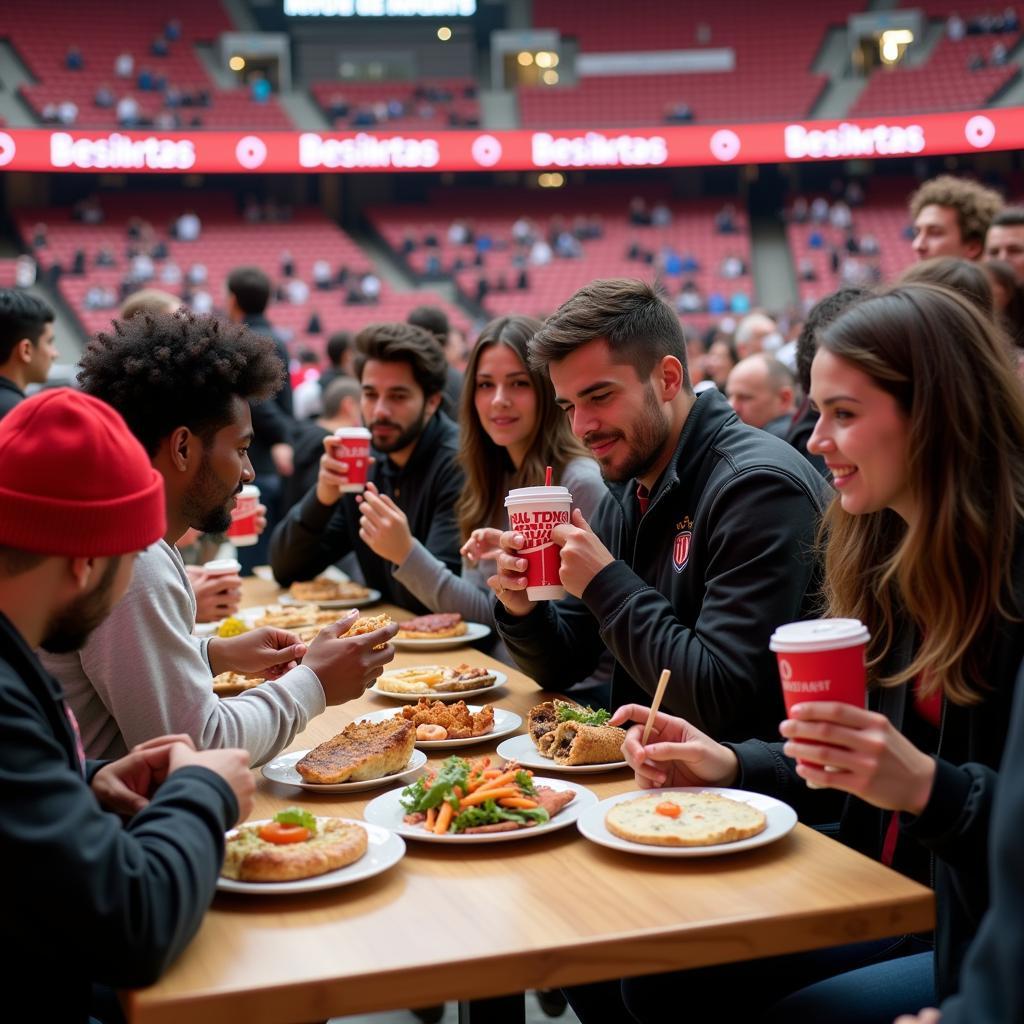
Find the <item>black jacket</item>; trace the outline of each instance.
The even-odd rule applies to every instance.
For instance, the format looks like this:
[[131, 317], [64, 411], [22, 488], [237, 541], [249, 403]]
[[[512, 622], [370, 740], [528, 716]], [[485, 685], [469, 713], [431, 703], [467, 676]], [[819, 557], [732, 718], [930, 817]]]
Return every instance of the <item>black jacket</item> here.
[[[463, 485], [463, 476], [456, 463], [458, 437], [456, 425], [439, 411], [430, 418], [405, 467], [397, 467], [389, 458], [370, 449], [376, 460], [368, 475], [382, 493], [390, 495], [407, 516], [412, 535], [456, 574], [461, 573], [460, 542], [454, 507]], [[360, 516], [354, 494], [346, 494], [333, 506], [322, 505], [316, 497], [315, 485], [275, 528], [271, 541], [271, 563], [275, 577], [283, 587], [295, 581], [311, 579], [349, 552], [354, 550], [367, 585], [380, 591], [385, 600], [420, 614], [430, 611], [393, 578], [393, 565], [369, 549], [358, 535]]]
[[779, 439], [741, 423], [719, 391], [711, 389], [698, 396], [681, 433], [674, 457], [654, 489], [647, 514], [640, 520], [634, 481], [602, 502], [590, 525], [617, 560], [600, 571], [579, 599], [542, 603], [527, 617], [513, 619], [499, 604], [496, 617], [502, 637], [520, 668], [546, 689], [559, 690], [590, 673], [606, 644], [616, 659], [610, 696], [613, 708], [632, 701], [648, 704], [664, 667], [672, 671], [663, 706], [718, 738], [775, 737], [783, 709], [778, 672], [767, 642], [775, 626], [809, 616], [816, 589], [812, 545], [828, 487], [799, 455]]
[[0, 939], [5, 949], [0, 974], [5, 979], [4, 1020], [87, 1021], [91, 982], [120, 988], [151, 985], [192, 939], [213, 896], [223, 852], [224, 832], [237, 818], [237, 801], [226, 782], [206, 768], [192, 767], [176, 771], [128, 823], [101, 809], [87, 782], [103, 763], [80, 761], [79, 746], [59, 684], [47, 674], [8, 619], [0, 613], [0, 843], [4, 868], [4, 909], [0, 917]]
[[26, 397], [23, 391], [10, 379], [0, 375], [0, 419], [18, 405]]
[[791, 421], [787, 430], [783, 435], [785, 440], [799, 452], [814, 468], [817, 472], [827, 479], [831, 478], [826, 466], [823, 456], [811, 453], [807, 450], [807, 445], [819, 417], [818, 413], [811, 406], [809, 400], [805, 399]]
[[[921, 816], [901, 814], [895, 866], [926, 884], [932, 884], [936, 893], [936, 986], [939, 999], [955, 991], [962, 960], [988, 906], [988, 830], [999, 765], [1007, 739], [1015, 682], [1024, 661], [1024, 621], [1000, 620], [984, 645], [989, 654], [985, 676], [990, 686], [984, 701], [969, 708], [943, 701], [941, 723], [933, 750], [938, 767], [931, 797]], [[839, 840], [874, 859], [880, 859], [891, 813], [837, 791], [810, 791], [793, 770], [793, 762], [781, 753], [781, 744], [753, 740], [733, 746], [742, 766], [737, 787], [772, 794], [792, 805], [804, 820], [839, 820]], [[912, 731], [917, 717], [911, 706], [910, 686], [874, 690], [868, 703], [905, 733]], [[1024, 610], [1024, 544], [1018, 543], [1014, 558], [1015, 595], [1010, 599], [1013, 607]], [[898, 641], [883, 671], [888, 672], [909, 662], [914, 638], [905, 633]]]
[[942, 1004], [942, 1024], [1005, 1024], [1024, 1020], [1024, 891], [1024, 736], [1024, 674], [1024, 670], [1017, 675], [1008, 744], [1001, 766], [992, 812], [989, 859], [991, 901], [980, 930], [965, 960], [958, 994]]
[[319, 472], [320, 459], [324, 452], [323, 441], [331, 433], [313, 420], [295, 421], [292, 439], [294, 458], [294, 471], [291, 477], [285, 479], [281, 507], [282, 515], [299, 502], [315, 486]]
[[281, 443], [292, 444], [292, 434], [295, 422], [292, 416], [292, 392], [289, 374], [289, 359], [286, 347], [264, 315], [247, 316], [246, 324], [252, 332], [270, 338], [274, 341], [277, 354], [284, 367], [284, 380], [282, 386], [273, 398], [260, 403], [250, 403], [254, 432], [254, 438], [249, 450], [249, 457], [257, 477], [277, 473], [269, 450], [275, 445]]

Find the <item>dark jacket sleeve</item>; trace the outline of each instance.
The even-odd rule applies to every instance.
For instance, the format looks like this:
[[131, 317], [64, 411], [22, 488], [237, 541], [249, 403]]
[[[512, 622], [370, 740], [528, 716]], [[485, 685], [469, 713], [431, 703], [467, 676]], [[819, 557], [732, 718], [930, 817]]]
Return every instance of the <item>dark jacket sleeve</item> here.
[[462, 564], [460, 552], [460, 533], [455, 509], [455, 505], [464, 486], [464, 477], [455, 460], [453, 452], [452, 462], [438, 468], [435, 475], [432, 499], [428, 511], [432, 518], [425, 536], [417, 537], [425, 547], [451, 571], [457, 575], [461, 574]]
[[254, 432], [259, 441], [268, 448], [279, 443], [291, 443], [293, 422], [291, 418], [273, 398], [266, 401], [250, 405]]
[[599, 623], [601, 637], [632, 679], [652, 694], [662, 669], [672, 670], [664, 701], [665, 707], [718, 739], [773, 735], [782, 712], [781, 690], [768, 643], [775, 624], [801, 619], [815, 564], [811, 556], [817, 511], [805, 488], [785, 474], [756, 470], [733, 477], [715, 498], [706, 520], [708, 531], [704, 597], [693, 629], [680, 622], [671, 601], [641, 580], [622, 560], [605, 567], [589, 585], [582, 597]]
[[1024, 1019], [1024, 902], [1024, 748], [1024, 671], [1018, 674], [1008, 745], [999, 772], [999, 783], [993, 805], [989, 863], [992, 881], [990, 905], [964, 964], [959, 992], [942, 1004], [942, 1024], [1001, 1024]]
[[289, 587], [294, 581], [313, 579], [322, 571], [353, 549], [348, 520], [354, 502], [350, 496], [344, 496], [333, 506], [324, 505], [317, 499], [315, 486], [288, 513], [273, 531], [270, 546], [271, 567], [275, 578], [282, 587]]
[[0, 765], [0, 842], [9, 879], [19, 880], [5, 888], [5, 909], [0, 926], [8, 951], [15, 943], [23, 959], [62, 949], [75, 959], [74, 973], [118, 988], [152, 984], [193, 937], [213, 896], [223, 852], [224, 832], [237, 817], [237, 803], [227, 783], [205, 768], [191, 767], [175, 773], [159, 789], [148, 806], [124, 827], [118, 817], [101, 809], [84, 778], [69, 766], [66, 754], [30, 700], [0, 678], [0, 719], [3, 731], [3, 756]]

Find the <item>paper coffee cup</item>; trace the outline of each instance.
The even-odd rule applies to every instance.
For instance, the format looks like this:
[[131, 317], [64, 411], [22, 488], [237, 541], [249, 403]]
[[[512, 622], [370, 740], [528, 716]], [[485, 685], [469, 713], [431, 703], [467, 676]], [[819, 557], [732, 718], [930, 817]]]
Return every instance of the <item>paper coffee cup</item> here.
[[347, 476], [348, 482], [340, 487], [341, 492], [358, 493], [364, 492], [369, 468], [369, 452], [371, 437], [370, 431], [361, 427], [352, 427], [348, 428], [339, 428], [332, 437], [333, 454], [336, 459], [346, 462], [348, 466]]
[[216, 559], [203, 564], [202, 568], [208, 576], [217, 576], [236, 575], [241, 572], [241, 565], [236, 559]]
[[259, 536], [256, 529], [256, 520], [259, 503], [260, 492], [258, 487], [250, 484], [243, 487], [236, 500], [236, 505], [232, 513], [232, 521], [227, 531], [227, 536], [236, 547], [256, 545]]
[[[864, 708], [866, 701], [865, 651], [870, 636], [866, 627], [857, 619], [832, 618], [797, 622], [778, 627], [771, 637], [769, 647], [776, 653], [787, 716], [795, 705], [812, 701], [838, 701]], [[813, 762], [804, 762], [817, 767]]]
[[567, 488], [560, 486], [539, 486], [512, 489], [507, 495], [505, 503], [509, 519], [509, 529], [520, 533], [525, 539], [525, 544], [519, 553], [527, 562], [527, 597], [532, 601], [561, 599], [567, 594], [560, 580], [560, 548], [551, 538], [551, 531], [556, 525], [569, 523], [573, 498]]

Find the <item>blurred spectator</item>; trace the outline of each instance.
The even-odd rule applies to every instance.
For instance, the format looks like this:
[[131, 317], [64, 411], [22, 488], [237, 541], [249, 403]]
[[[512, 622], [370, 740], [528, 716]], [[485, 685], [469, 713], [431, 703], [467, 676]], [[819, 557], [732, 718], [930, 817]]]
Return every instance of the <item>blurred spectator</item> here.
[[472, 240], [472, 234], [467, 222], [460, 220], [453, 221], [448, 230], [448, 240], [451, 245], [460, 245], [469, 244]]
[[210, 293], [204, 289], [198, 289], [192, 293], [190, 304], [192, 311], [198, 315], [207, 315], [213, 312], [214, 308], [214, 304], [213, 299]]
[[645, 200], [640, 196], [635, 196], [630, 200], [629, 207], [629, 221], [632, 225], [639, 226], [651, 225], [651, 216]]
[[351, 333], [347, 331], [340, 331], [331, 335], [327, 341], [326, 352], [328, 364], [321, 374], [321, 385], [325, 390], [337, 377], [354, 377], [354, 365], [355, 351]]
[[94, 95], [94, 105], [99, 108], [104, 109], [110, 109], [114, 107], [116, 102], [116, 98], [110, 86], [106, 84], [98, 86]]
[[1024, 286], [1009, 263], [1003, 260], [986, 260], [982, 266], [989, 278], [996, 314], [1010, 338], [1018, 349], [1024, 348]]
[[813, 260], [808, 257], [802, 257], [798, 263], [798, 276], [801, 281], [815, 281], [817, 276]]
[[187, 211], [178, 217], [174, 224], [173, 233], [176, 238], [181, 241], [196, 241], [201, 235], [201, 220], [194, 211]]
[[445, 355], [447, 365], [442, 407], [447, 415], [457, 418], [461, 394], [464, 382], [461, 366], [465, 364], [464, 338], [452, 331], [447, 314], [437, 306], [420, 306], [412, 310], [406, 317], [407, 323], [420, 327], [432, 334], [441, 345]]
[[114, 72], [117, 77], [129, 79], [134, 75], [134, 58], [129, 52], [122, 52], [115, 58], [114, 67]]
[[116, 261], [112, 253], [109, 249], [104, 247], [99, 249], [97, 253], [95, 262], [97, 267], [105, 267], [107, 268], [116, 266]]
[[40, 115], [41, 120], [45, 124], [55, 124], [59, 122], [58, 107], [56, 103], [50, 102], [43, 105]]
[[812, 202], [810, 208], [810, 217], [813, 223], [822, 224], [828, 222], [829, 212], [829, 203], [827, 199], [821, 196], [817, 196]]
[[38, 222], [32, 227], [31, 240], [31, 244], [34, 249], [45, 248], [48, 243], [48, 233], [46, 224], [42, 222]]
[[724, 257], [720, 265], [720, 273], [722, 277], [729, 279], [734, 279], [743, 275], [746, 270], [745, 265], [738, 255], [734, 254], [730, 254]]
[[997, 40], [993, 45], [990, 54], [990, 62], [993, 67], [998, 67], [1005, 66], [1008, 61], [1008, 50], [1005, 44], [1001, 40]]
[[164, 36], [158, 34], [152, 41], [150, 47], [150, 55], [158, 57], [166, 57], [169, 53], [169, 44]]
[[288, 302], [294, 305], [303, 305], [308, 301], [310, 292], [308, 285], [301, 278], [295, 277], [291, 277], [285, 285], [285, 289]]
[[94, 194], [75, 203], [72, 213], [74, 219], [86, 224], [95, 225], [102, 223], [105, 219], [103, 211], [98, 199]]
[[208, 276], [207, 268], [204, 263], [195, 262], [190, 265], [185, 278], [190, 285], [201, 285], [207, 282]]
[[845, 201], [840, 199], [833, 203], [829, 212], [829, 222], [838, 230], [845, 231], [851, 228], [852, 224], [852, 214], [850, 208]]
[[962, 17], [960, 17], [955, 11], [948, 16], [946, 23], [946, 33], [948, 38], [954, 42], [959, 42], [966, 36], [966, 25]]
[[166, 106], [171, 109], [175, 109], [181, 106], [183, 102], [183, 92], [175, 85], [170, 83], [164, 91], [164, 102]]
[[750, 297], [746, 292], [740, 291], [736, 291], [730, 296], [729, 305], [730, 312], [741, 316], [750, 312]]
[[38, 266], [36, 261], [30, 254], [21, 254], [15, 258], [15, 287], [20, 288], [30, 288], [36, 283]]
[[181, 34], [182, 28], [180, 20], [176, 18], [172, 18], [165, 24], [163, 35], [168, 41], [173, 42], [181, 38]]
[[82, 54], [77, 46], [71, 46], [66, 50], [65, 63], [66, 70], [75, 71], [81, 70], [84, 66], [84, 62]]
[[683, 124], [692, 122], [695, 117], [694, 111], [688, 103], [682, 102], [670, 105], [666, 112], [665, 117], [666, 122], [670, 124]]
[[714, 222], [716, 232], [720, 234], [732, 234], [737, 233], [738, 229], [736, 221], [736, 211], [735, 207], [732, 203], [728, 203], [715, 215]]
[[85, 308], [92, 310], [98, 310], [114, 308], [118, 303], [117, 296], [113, 290], [107, 287], [96, 285], [92, 285], [87, 289], [84, 300]]
[[313, 262], [312, 271], [312, 276], [316, 289], [326, 291], [332, 288], [334, 283], [333, 276], [329, 262], [324, 259], [319, 259]]
[[25, 398], [25, 389], [31, 384], [44, 384], [58, 354], [54, 341], [54, 312], [47, 304], [35, 296], [18, 289], [0, 289], [0, 418], [9, 412]]
[[980, 258], [984, 249], [986, 234], [990, 224], [1003, 204], [1001, 195], [973, 181], [949, 175], [943, 175], [924, 183], [909, 198], [909, 208], [915, 231], [912, 248], [918, 259], [926, 259], [938, 256], [951, 256], [975, 260]]
[[542, 238], [537, 238], [531, 247], [529, 259], [532, 266], [545, 266], [551, 262], [553, 257], [551, 246]]
[[805, 223], [809, 215], [809, 205], [805, 196], [796, 196], [791, 208], [790, 215], [791, 220], [795, 223]]
[[157, 113], [153, 123], [155, 128], [162, 131], [171, 131], [178, 130], [181, 126], [180, 118], [173, 110], [163, 109]]
[[739, 359], [745, 359], [751, 355], [763, 351], [765, 339], [778, 332], [778, 327], [775, 320], [763, 313], [757, 312], [744, 317], [737, 326], [734, 337], [735, 350]]
[[306, 334], [318, 334], [323, 332], [322, 323], [318, 311], [312, 310], [306, 328]]
[[672, 214], [670, 208], [663, 202], [659, 202], [651, 209], [651, 225], [658, 227], [666, 227], [671, 225], [672, 221]]
[[147, 68], [141, 68], [136, 80], [136, 85], [139, 90], [145, 92], [154, 91], [156, 87], [156, 82], [153, 73]]
[[382, 287], [381, 281], [377, 275], [371, 272], [364, 275], [361, 280], [360, 284], [360, 288], [363, 298], [369, 303], [374, 304], [378, 301]]
[[182, 306], [182, 302], [177, 296], [158, 289], [142, 289], [132, 294], [122, 305], [119, 311], [120, 320], [128, 320], [140, 313], [174, 313]]
[[521, 268], [517, 274], [515, 287], [517, 290], [524, 291], [529, 290], [530, 286], [528, 270], [525, 268]]
[[709, 347], [704, 362], [705, 373], [709, 379], [713, 381], [718, 388], [724, 392], [729, 373], [739, 360], [731, 340], [727, 337], [721, 336], [715, 339]]
[[124, 95], [118, 101], [116, 107], [116, 116], [119, 127], [131, 128], [138, 125], [140, 117], [140, 108], [138, 102], [130, 95]]
[[249, 89], [250, 95], [253, 101], [260, 104], [264, 104], [269, 101], [272, 91], [272, 86], [270, 81], [264, 74], [257, 72], [251, 78], [249, 84]]
[[676, 305], [677, 311], [690, 313], [702, 311], [703, 301], [699, 290], [694, 281], [690, 280], [684, 282], [676, 301]]
[[763, 353], [756, 353], [738, 362], [729, 373], [726, 385], [726, 395], [737, 416], [744, 422], [781, 438], [786, 436], [794, 411], [795, 380], [791, 371], [776, 359]]
[[159, 278], [162, 284], [175, 285], [180, 283], [182, 279], [182, 273], [178, 264], [172, 260], [167, 260], [161, 267], [159, 274]]
[[79, 248], [75, 250], [70, 271], [71, 275], [80, 276], [85, 275], [86, 269], [86, 254], [84, 249]]
[[289, 278], [293, 276], [295, 272], [295, 266], [293, 258], [288, 250], [283, 250], [280, 257], [280, 269], [282, 276]]
[[1011, 265], [1019, 282], [1024, 284], [1024, 206], [1005, 207], [994, 216], [986, 234], [984, 255], [987, 260], [1001, 260]]
[[958, 293], [991, 318], [995, 313], [993, 290], [990, 277], [977, 262], [950, 257], [938, 257], [913, 264], [902, 273], [899, 279], [899, 283], [932, 283], [944, 286]]
[[155, 274], [155, 268], [151, 257], [146, 253], [138, 253], [130, 260], [130, 274], [133, 281], [140, 283], [144, 283], [152, 279]]

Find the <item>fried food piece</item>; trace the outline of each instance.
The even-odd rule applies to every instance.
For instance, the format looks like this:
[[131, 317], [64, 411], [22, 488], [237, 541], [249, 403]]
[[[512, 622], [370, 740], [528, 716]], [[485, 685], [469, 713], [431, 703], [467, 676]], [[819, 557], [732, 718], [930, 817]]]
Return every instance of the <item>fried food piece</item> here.
[[561, 723], [555, 731], [550, 749], [552, 758], [558, 765], [570, 766], [611, 763], [623, 760], [621, 748], [626, 736], [625, 729], [606, 725], [593, 726], [571, 721]]
[[290, 596], [296, 601], [311, 602], [345, 600], [362, 600], [369, 596], [369, 589], [352, 581], [338, 581], [325, 577], [319, 577], [311, 581], [293, 583], [289, 591]]
[[412, 723], [398, 717], [379, 723], [362, 721], [350, 723], [339, 734], [309, 751], [296, 765], [296, 770], [306, 782], [318, 784], [334, 784], [349, 781], [353, 782], [379, 778], [401, 771], [408, 765], [415, 746], [415, 728]]
[[416, 705], [407, 705], [400, 713], [402, 718], [411, 722], [418, 728], [422, 725], [439, 726], [446, 731], [446, 737], [418, 737], [422, 739], [434, 738], [461, 739], [484, 735], [492, 731], [494, 726], [494, 708], [490, 705], [485, 705], [479, 712], [471, 713], [463, 700], [450, 705], [438, 700], [431, 702], [424, 698], [420, 698]]

